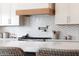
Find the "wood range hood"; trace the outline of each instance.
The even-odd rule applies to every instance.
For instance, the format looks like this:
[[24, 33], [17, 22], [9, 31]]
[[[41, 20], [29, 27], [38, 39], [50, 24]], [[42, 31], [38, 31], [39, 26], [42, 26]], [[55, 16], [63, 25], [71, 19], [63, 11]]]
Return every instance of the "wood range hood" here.
[[22, 10], [16, 10], [16, 15], [33, 15], [42, 14], [55, 15], [55, 4], [53, 3], [54, 4], [49, 4], [49, 7], [48, 8], [44, 8], [34, 9]]

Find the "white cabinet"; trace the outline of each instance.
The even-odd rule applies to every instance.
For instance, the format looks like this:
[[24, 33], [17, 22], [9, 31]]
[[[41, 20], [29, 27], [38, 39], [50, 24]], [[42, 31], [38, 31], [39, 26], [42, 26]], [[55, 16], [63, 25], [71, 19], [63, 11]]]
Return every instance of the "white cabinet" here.
[[56, 9], [55, 21], [56, 24], [67, 24], [68, 11], [68, 4], [61, 3], [57, 3], [59, 4], [56, 4], [56, 8], [55, 11]]
[[11, 25], [20, 25], [20, 20], [19, 22], [20, 18], [19, 17], [21, 16], [16, 15], [16, 5], [15, 4], [11, 4], [11, 17], [10, 15], [11, 19]]
[[1, 3], [0, 5], [0, 26], [2, 23], [2, 16], [1, 7]]
[[10, 4], [3, 3], [1, 6], [1, 10], [2, 14], [1, 13], [2, 19], [2, 25], [6, 25], [11, 24], [11, 21], [10, 14], [11, 16], [10, 11]]
[[56, 6], [56, 11], [55, 20], [55, 24], [79, 24], [79, 4], [77, 3], [57, 3]]
[[70, 6], [70, 24], [79, 24], [79, 3], [71, 3]]
[[13, 4], [3, 3], [1, 4], [0, 5], [0, 26], [10, 26], [11, 25], [12, 26], [19, 25], [19, 16], [16, 16], [16, 10], [14, 5], [16, 4]]

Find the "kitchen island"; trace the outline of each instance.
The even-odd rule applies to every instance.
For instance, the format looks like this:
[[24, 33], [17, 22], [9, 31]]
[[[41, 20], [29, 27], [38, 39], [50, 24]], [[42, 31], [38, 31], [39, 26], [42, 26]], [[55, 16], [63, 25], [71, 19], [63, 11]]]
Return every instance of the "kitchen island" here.
[[[79, 49], [79, 41], [78, 40], [74, 41], [75, 40], [70, 41], [69, 39], [69, 41], [59, 40], [55, 40], [47, 42], [43, 42], [35, 41], [37, 42], [33, 41], [9, 41], [5, 40], [7, 41], [1, 40], [0, 41], [0, 47], [18, 47], [22, 49], [26, 52], [36, 52], [41, 48], [47, 48], [60, 49], [58, 48], [63, 49]], [[73, 41], [73, 42], [72, 43], [72, 41]]]

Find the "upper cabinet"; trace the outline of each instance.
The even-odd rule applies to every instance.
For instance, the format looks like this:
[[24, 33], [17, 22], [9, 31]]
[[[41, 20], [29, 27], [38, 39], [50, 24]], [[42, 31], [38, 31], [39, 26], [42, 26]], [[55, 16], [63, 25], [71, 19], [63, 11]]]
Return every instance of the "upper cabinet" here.
[[10, 4], [3, 3], [2, 5], [1, 3], [1, 8], [0, 6], [1, 10], [2, 21], [2, 25], [6, 25], [11, 24], [11, 19], [10, 14], [11, 16], [10, 9]]
[[57, 3], [55, 6], [56, 10], [55, 8], [56, 11], [54, 12], [56, 13], [55, 16], [55, 23], [58, 24], [67, 24], [68, 11], [68, 4], [61, 3]]
[[2, 3], [0, 5], [0, 26], [10, 26], [11, 25], [12, 26], [19, 25], [19, 16], [16, 15], [16, 11], [15, 4]]
[[46, 3], [18, 3], [20, 4], [16, 4], [16, 9], [17, 7], [16, 14], [19, 15], [28, 15], [41, 14], [45, 14], [54, 15], [55, 13], [55, 4], [54, 3], [50, 4]]
[[11, 4], [11, 17], [10, 15], [11, 19], [11, 25], [20, 25], [20, 16], [16, 15], [16, 5], [15, 4]]
[[71, 3], [70, 6], [70, 12], [69, 10], [70, 14], [70, 24], [79, 24], [79, 3]]
[[56, 13], [55, 18], [55, 24], [79, 24], [79, 4], [77, 3], [56, 3], [55, 8], [56, 12], [55, 10]]

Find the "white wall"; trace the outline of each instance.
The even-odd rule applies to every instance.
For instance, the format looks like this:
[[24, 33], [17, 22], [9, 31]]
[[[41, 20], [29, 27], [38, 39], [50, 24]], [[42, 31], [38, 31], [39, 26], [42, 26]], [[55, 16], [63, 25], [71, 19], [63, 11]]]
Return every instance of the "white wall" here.
[[[53, 24], [56, 23], [53, 21], [55, 21], [54, 17], [55, 18], [54, 16], [44, 15], [34, 15], [29, 17], [27, 18], [28, 17], [23, 18], [25, 19], [24, 22], [25, 25], [24, 26], [12, 27], [2, 27], [0, 28], [1, 32], [5, 32], [16, 33], [17, 36], [21, 36], [27, 34], [28, 32], [30, 36], [39, 36], [37, 37], [42, 36], [40, 37], [46, 36], [44, 37], [48, 36], [46, 37], [52, 37], [53, 32], [52, 34], [53, 29], [54, 30], [57, 30], [61, 32], [60, 38], [61, 37], [62, 39], [65, 35], [69, 35], [73, 36], [73, 40], [79, 39], [79, 25], [69, 25], [61, 26]], [[47, 32], [43, 32], [39, 30], [38, 29], [39, 26], [46, 26], [49, 25], [49, 28]]]

